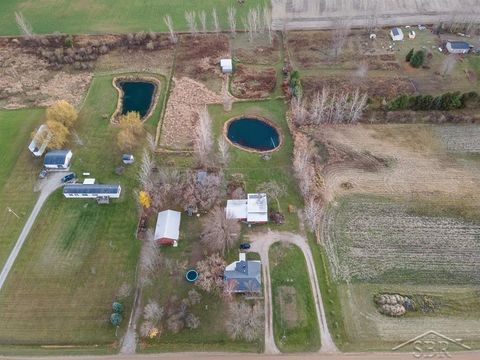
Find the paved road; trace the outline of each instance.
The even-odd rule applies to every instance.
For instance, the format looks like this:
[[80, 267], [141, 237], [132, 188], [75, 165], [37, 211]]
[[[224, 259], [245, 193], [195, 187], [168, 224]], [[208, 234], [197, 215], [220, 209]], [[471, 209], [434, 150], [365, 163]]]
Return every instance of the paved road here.
[[40, 191], [40, 195], [37, 201], [18, 238], [16, 243], [9, 256], [0, 274], [0, 292], [15, 261], [41, 209], [44, 203], [52, 192], [53, 192], [62, 185], [60, 179], [66, 174], [63, 172], [59, 172], [57, 173], [49, 173], [46, 179], [40, 180], [37, 185], [37, 191]]
[[275, 232], [270, 230], [265, 233], [259, 233], [249, 236], [252, 243], [251, 251], [259, 253], [262, 261], [262, 270], [264, 282], [265, 302], [265, 317], [266, 321], [265, 328], [265, 353], [270, 354], [280, 353], [274, 341], [273, 330], [273, 320], [272, 297], [270, 275], [268, 254], [270, 246], [274, 243], [279, 242], [285, 242], [297, 245], [302, 251], [305, 257], [316, 308], [317, 319], [319, 324], [321, 344], [320, 353], [336, 353], [338, 350], [331, 336], [328, 328], [322, 299], [311, 250], [306, 239], [300, 235], [287, 232]]

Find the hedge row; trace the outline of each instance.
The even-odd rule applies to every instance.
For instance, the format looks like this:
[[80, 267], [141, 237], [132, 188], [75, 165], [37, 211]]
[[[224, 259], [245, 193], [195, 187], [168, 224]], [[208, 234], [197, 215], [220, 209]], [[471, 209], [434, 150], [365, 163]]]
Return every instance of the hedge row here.
[[478, 93], [474, 91], [466, 93], [454, 92], [449, 92], [438, 96], [426, 95], [401, 95], [389, 101], [386, 107], [389, 110], [450, 110], [466, 108], [467, 107], [476, 108], [480, 107], [480, 97]]

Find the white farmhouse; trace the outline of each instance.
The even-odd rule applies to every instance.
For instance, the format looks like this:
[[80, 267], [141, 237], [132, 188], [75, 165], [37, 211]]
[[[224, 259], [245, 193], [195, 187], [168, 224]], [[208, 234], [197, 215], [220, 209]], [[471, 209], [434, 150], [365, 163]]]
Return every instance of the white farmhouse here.
[[63, 195], [67, 198], [91, 198], [95, 199], [104, 198], [119, 198], [121, 193], [121, 186], [117, 184], [88, 184], [69, 184], [64, 186], [63, 191]]
[[71, 150], [52, 150], [47, 153], [44, 158], [44, 167], [49, 170], [64, 170], [69, 168], [71, 159], [73, 154]]

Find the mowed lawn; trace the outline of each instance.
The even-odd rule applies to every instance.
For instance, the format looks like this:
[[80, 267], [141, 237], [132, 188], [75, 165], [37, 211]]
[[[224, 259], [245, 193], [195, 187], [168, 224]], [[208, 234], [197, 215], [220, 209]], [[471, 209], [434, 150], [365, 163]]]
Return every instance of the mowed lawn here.
[[[102, 115], [113, 113], [118, 96], [112, 85], [112, 76], [94, 78], [85, 104], [80, 113], [80, 118], [76, 129], [83, 145], [72, 144], [74, 155], [72, 168], [78, 174], [88, 170], [100, 183], [120, 183], [122, 187], [122, 197], [108, 205], [97, 205], [94, 200], [64, 199], [60, 189], [50, 197], [44, 206], [0, 294], [0, 344], [30, 344], [109, 345], [115, 342], [115, 330], [108, 322], [112, 302], [122, 284], [126, 283], [134, 288], [134, 277], [140, 243], [134, 237], [137, 219], [135, 200], [132, 191], [135, 185], [136, 164], [128, 168], [122, 176], [115, 175], [115, 168], [121, 165], [121, 152], [116, 148], [115, 137], [118, 129], [110, 125], [109, 120]], [[121, 327], [127, 324], [133, 293], [125, 301], [126, 318]]]
[[207, 13], [209, 30], [213, 28], [211, 15], [212, 9], [216, 8], [221, 28], [227, 31], [227, 7], [234, 6], [237, 10], [237, 27], [243, 27], [240, 18], [245, 16], [249, 7], [266, 2], [263, 0], [247, 1], [245, 5], [239, 5], [237, 0], [203, 0], [199, 1], [187, 0], [143, 0], [139, 1], [125, 0], [83, 0], [79, 1], [69, 0], [2, 0], [0, 15], [0, 35], [15, 35], [20, 33], [15, 21], [15, 12], [20, 10], [32, 26], [35, 33], [52, 33], [57, 31], [63, 33], [117, 33], [135, 31], [167, 31], [163, 18], [167, 13], [172, 17], [175, 30], [187, 31], [187, 24], [184, 15], [185, 11], [199, 11], [203, 10]]
[[304, 256], [301, 250], [296, 245], [285, 245], [277, 243], [271, 246], [269, 253], [271, 272], [274, 335], [277, 346], [281, 352], [305, 352], [318, 350], [320, 346], [319, 330], [311, 288]]
[[[1, 165], [0, 171], [0, 268], [4, 264], [39, 194], [33, 192], [38, 173], [41, 167], [41, 160], [34, 158], [27, 148], [31, 134], [41, 122], [44, 110], [40, 109], [28, 109], [30, 110], [0, 111], [0, 161]], [[20, 218], [9, 212], [8, 208], [12, 209]]]

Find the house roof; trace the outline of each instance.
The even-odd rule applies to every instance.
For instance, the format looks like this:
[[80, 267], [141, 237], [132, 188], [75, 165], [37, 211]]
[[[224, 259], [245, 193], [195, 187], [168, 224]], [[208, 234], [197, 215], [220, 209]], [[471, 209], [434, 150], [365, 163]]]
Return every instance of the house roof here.
[[235, 285], [234, 292], [244, 292], [248, 291], [253, 292], [261, 292], [261, 261], [246, 261], [244, 257], [240, 256], [240, 260], [232, 263], [225, 268], [224, 275], [225, 282], [234, 281]]
[[223, 68], [232, 68], [233, 64], [232, 63], [232, 59], [221, 59], [220, 62], [220, 66]]
[[227, 218], [232, 219], [247, 219], [247, 201], [246, 199], [242, 199], [238, 200], [234, 199], [235, 200], [227, 200], [226, 214]]
[[400, 28], [396, 27], [397, 28], [394, 28], [391, 30], [393, 35], [395, 36], [399, 36], [403, 34], [402, 30]]
[[179, 240], [179, 233], [181, 214], [180, 212], [171, 210], [166, 210], [158, 213], [156, 226], [155, 230], [155, 234], [154, 238], [157, 240], [164, 238], [175, 240]]
[[69, 184], [64, 186], [63, 191], [64, 194], [117, 194], [121, 185], [115, 184]]
[[469, 43], [462, 41], [448, 41], [452, 49], [461, 49], [463, 50], [470, 49], [471, 45]]
[[248, 194], [247, 199], [247, 222], [264, 222], [268, 221], [268, 210], [267, 197], [265, 193], [255, 193], [251, 194]]
[[65, 162], [67, 155], [72, 151], [68, 150], [52, 150], [54, 151], [49, 151], [45, 156], [44, 161], [44, 165], [63, 165]]

